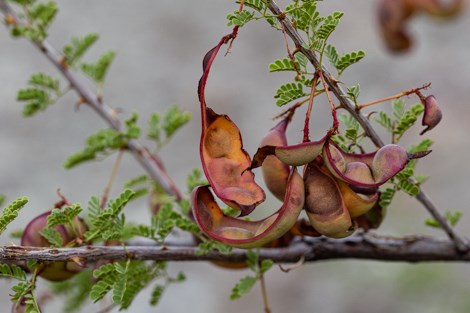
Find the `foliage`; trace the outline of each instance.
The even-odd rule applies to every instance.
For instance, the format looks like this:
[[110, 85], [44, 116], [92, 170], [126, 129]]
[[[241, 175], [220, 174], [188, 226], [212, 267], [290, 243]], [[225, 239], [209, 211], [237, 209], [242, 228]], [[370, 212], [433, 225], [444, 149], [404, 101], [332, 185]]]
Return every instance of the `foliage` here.
[[[18, 215], [19, 211], [25, 206], [28, 201], [28, 199], [24, 197], [22, 198], [18, 198], [18, 199], [14, 201], [5, 208], [0, 216], [0, 235], [4, 232], [8, 224], [12, 222]], [[3, 198], [1, 202], [3, 202]]]

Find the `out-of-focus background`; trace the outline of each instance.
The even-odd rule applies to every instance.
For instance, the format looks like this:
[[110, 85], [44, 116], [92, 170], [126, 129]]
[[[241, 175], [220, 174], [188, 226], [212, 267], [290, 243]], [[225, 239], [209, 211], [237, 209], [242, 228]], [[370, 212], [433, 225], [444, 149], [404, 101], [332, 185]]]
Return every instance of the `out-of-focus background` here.
[[[202, 56], [229, 30], [224, 16], [239, 7], [232, 1], [115, 0], [111, 2], [92, 0], [70, 1], [59, 0], [60, 13], [50, 32], [50, 43], [61, 48], [71, 37], [98, 31], [101, 38], [85, 59], [92, 60], [110, 48], [118, 53], [109, 73], [104, 92], [105, 102], [124, 111], [123, 116], [133, 111], [139, 112], [143, 126], [151, 111], [163, 112], [170, 105], [177, 104], [192, 113], [193, 119], [161, 153], [167, 169], [179, 185], [184, 186], [187, 173], [199, 164], [198, 148], [200, 127], [196, 86], [201, 73]], [[431, 176], [424, 188], [441, 210], [461, 210], [465, 214], [456, 229], [467, 236], [470, 223], [467, 162], [469, 157], [470, 109], [468, 93], [470, 79], [469, 40], [470, 16], [469, 9], [453, 21], [440, 21], [422, 15], [412, 20], [410, 27], [416, 44], [409, 54], [394, 56], [385, 51], [376, 26], [376, 1], [358, 0], [354, 1], [326, 0], [318, 5], [324, 14], [337, 9], [346, 13], [332, 39], [341, 53], [364, 48], [367, 57], [343, 75], [342, 80], [347, 86], [360, 83], [362, 88], [360, 102], [367, 102], [431, 82], [430, 93], [434, 94], [442, 106], [444, 117], [438, 128], [425, 135], [434, 141], [433, 153], [420, 162], [419, 169]], [[26, 41], [11, 39], [5, 28], [0, 28], [0, 192], [12, 200], [20, 196], [28, 196], [30, 200], [19, 219], [9, 226], [9, 231], [19, 228], [36, 215], [50, 208], [57, 199], [57, 187], [73, 202], [86, 203], [90, 196], [101, 193], [108, 179], [114, 157], [66, 170], [61, 166], [67, 156], [81, 149], [87, 136], [107, 125], [93, 112], [85, 106], [75, 111], [76, 96], [71, 93], [53, 107], [33, 118], [21, 117], [22, 106], [15, 101], [16, 91], [25, 86], [31, 74], [40, 71], [58, 75], [49, 62]], [[385, 312], [470, 312], [469, 265], [451, 263], [413, 264], [345, 260], [308, 264], [288, 274], [275, 268], [267, 274], [267, 287], [273, 312]], [[218, 112], [230, 115], [242, 130], [246, 149], [253, 154], [261, 137], [273, 124], [271, 117], [280, 112], [272, 98], [279, 84], [292, 78], [288, 75], [268, 73], [268, 63], [286, 55], [282, 34], [269, 27], [265, 22], [259, 21], [242, 28], [230, 56], [216, 60], [208, 85], [208, 103]], [[185, 271], [187, 282], [169, 287], [157, 309], [148, 307], [148, 292], [142, 292], [129, 312], [262, 312], [259, 285], [240, 300], [232, 301], [228, 298], [232, 287], [248, 271], [228, 271], [203, 263], [173, 263], [169, 272]], [[389, 209], [388, 216], [378, 233], [395, 235], [418, 234], [445, 235], [439, 231], [423, 226], [428, 216], [424, 208], [408, 196], [400, 195]], [[326, 101], [316, 101], [313, 122], [313, 138], [322, 136], [330, 121]], [[112, 195], [116, 195], [125, 180], [143, 173], [131, 155], [126, 155]], [[126, 208], [130, 219], [148, 220], [149, 213], [144, 201]], [[9, 283], [3, 279], [0, 283], [2, 312], [9, 311]], [[60, 299], [56, 299], [44, 306], [45, 312], [62, 312]], [[299, 115], [289, 134], [293, 140], [298, 140], [302, 126]], [[404, 144], [417, 143], [420, 128], [404, 140]], [[83, 312], [97, 312], [101, 307], [89, 305]], [[278, 207], [278, 203], [271, 198], [264, 207]], [[11, 243], [6, 231], [0, 244]]]

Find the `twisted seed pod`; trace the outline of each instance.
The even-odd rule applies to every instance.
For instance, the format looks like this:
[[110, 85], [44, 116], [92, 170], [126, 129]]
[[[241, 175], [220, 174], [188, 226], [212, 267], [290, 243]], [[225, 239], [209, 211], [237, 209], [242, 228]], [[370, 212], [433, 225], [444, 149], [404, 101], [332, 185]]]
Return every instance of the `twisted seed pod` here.
[[262, 220], [256, 221], [249, 221], [237, 218], [225, 216], [212, 195], [208, 187], [204, 186], [197, 187], [192, 194], [192, 211], [196, 222], [204, 233], [211, 238], [231, 246], [241, 248], [251, 248], [260, 247], [265, 245], [280, 237], [293, 227], [304, 205], [304, 186], [302, 178], [294, 168], [289, 176], [285, 198], [282, 207], [276, 212], [270, 216]]

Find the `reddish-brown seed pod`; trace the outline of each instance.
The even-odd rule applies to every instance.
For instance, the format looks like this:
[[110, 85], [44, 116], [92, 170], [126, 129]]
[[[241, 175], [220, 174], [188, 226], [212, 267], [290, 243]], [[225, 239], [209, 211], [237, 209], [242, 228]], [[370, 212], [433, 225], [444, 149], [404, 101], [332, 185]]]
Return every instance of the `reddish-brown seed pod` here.
[[334, 178], [327, 171], [322, 169], [315, 162], [311, 162], [305, 170], [304, 178], [305, 188], [305, 208], [308, 217], [314, 229], [325, 236], [337, 238], [349, 236], [353, 232], [351, 218], [348, 209], [345, 204], [341, 193], [340, 188]]
[[192, 205], [194, 218], [201, 229], [207, 236], [231, 246], [241, 248], [250, 248], [261, 247], [285, 234], [293, 227], [304, 205], [304, 201], [305, 197], [303, 180], [296, 170], [292, 170], [288, 180], [285, 198], [282, 207], [276, 212], [267, 218], [257, 221], [249, 221], [237, 218], [225, 216], [212, 195], [208, 187], [204, 186], [197, 187], [192, 194]]
[[420, 134], [421, 135], [434, 128], [441, 121], [442, 117], [442, 112], [434, 96], [430, 95], [422, 100], [422, 102], [424, 106], [424, 112], [422, 121], [422, 125], [426, 127]]
[[[62, 281], [70, 278], [82, 270], [82, 267], [74, 262], [48, 262], [37, 265], [39, 268], [38, 275], [50, 281]], [[40, 235], [40, 233], [47, 225], [47, 218], [52, 211], [47, 211], [33, 219], [25, 228], [21, 241], [21, 246], [42, 247], [49, 247], [50, 243], [45, 238]], [[64, 226], [60, 225], [53, 228], [62, 236], [63, 246], [74, 239], [71, 233]], [[79, 227], [85, 227], [84, 224]]]
[[412, 40], [405, 27], [406, 21], [412, 16], [415, 11], [413, 7], [407, 3], [407, 0], [380, 0], [378, 6], [378, 18], [380, 30], [385, 43], [388, 49], [393, 52], [405, 52], [409, 50], [412, 45]]
[[[281, 201], [284, 199], [288, 179], [290, 171], [289, 167], [282, 162], [274, 155], [271, 155], [266, 157], [261, 168], [262, 174], [267, 188], [273, 195]], [[268, 145], [275, 146], [283, 146], [287, 145], [286, 130], [287, 126], [291, 118], [290, 116], [281, 121], [267, 133], [265, 137], [261, 140], [260, 147]]]
[[374, 152], [361, 154], [349, 153], [344, 151], [337, 145], [334, 142], [330, 141], [325, 144], [323, 151], [323, 159], [330, 172], [337, 178], [351, 185], [363, 188], [375, 188], [385, 183], [391, 178], [401, 171], [411, 159], [420, 158], [428, 154], [430, 151], [414, 154], [410, 154], [403, 148], [397, 145], [391, 144], [386, 145]]
[[220, 48], [228, 39], [228, 37], [224, 37], [217, 46], [210, 50], [205, 56], [203, 62], [203, 74], [199, 82], [198, 93], [200, 102], [202, 130], [200, 144], [200, 154], [202, 166], [206, 176], [216, 196], [231, 207], [240, 211], [240, 217], [250, 213], [255, 209], [257, 205], [265, 200], [265, 192], [254, 182], [254, 174], [249, 170], [245, 170], [251, 165], [251, 160], [248, 154], [243, 148], [242, 138], [239, 130], [235, 123], [226, 115], [218, 115], [211, 109], [207, 107], [205, 99], [205, 87], [212, 64]]

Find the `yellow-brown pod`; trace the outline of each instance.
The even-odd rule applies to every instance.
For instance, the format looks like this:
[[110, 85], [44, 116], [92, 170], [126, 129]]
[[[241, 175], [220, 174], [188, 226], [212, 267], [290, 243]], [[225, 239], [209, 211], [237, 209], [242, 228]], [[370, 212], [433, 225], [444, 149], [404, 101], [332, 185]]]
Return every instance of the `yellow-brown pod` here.
[[351, 217], [357, 217], [364, 214], [370, 210], [374, 206], [377, 201], [379, 197], [378, 192], [374, 194], [370, 195], [363, 194], [353, 191], [347, 183], [337, 180], [338, 185], [340, 189], [344, 202], [350, 213]]
[[304, 174], [305, 194], [305, 208], [308, 217], [314, 229], [325, 236], [337, 238], [348, 236], [353, 232], [351, 218], [348, 210], [343, 200], [340, 189], [336, 181], [328, 171], [320, 168], [316, 162], [310, 162], [307, 167]]

